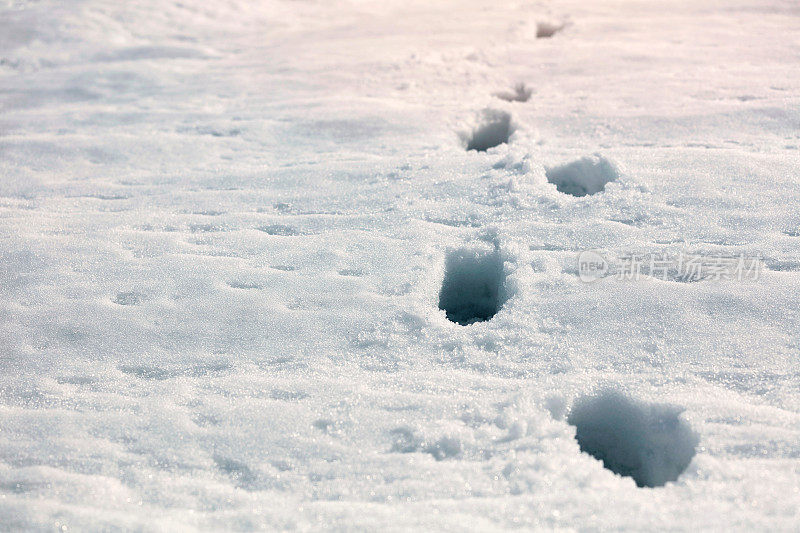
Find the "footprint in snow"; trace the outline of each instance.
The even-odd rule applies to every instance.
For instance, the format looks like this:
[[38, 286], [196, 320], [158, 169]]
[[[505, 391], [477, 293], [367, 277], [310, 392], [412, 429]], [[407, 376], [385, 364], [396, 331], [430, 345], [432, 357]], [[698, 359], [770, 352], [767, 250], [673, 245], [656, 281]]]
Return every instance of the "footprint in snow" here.
[[462, 136], [465, 142], [466, 150], [486, 151], [501, 144], [508, 143], [511, 135], [514, 133], [514, 127], [511, 120], [511, 115], [504, 111], [487, 109], [482, 112], [477, 126], [470, 132]]
[[507, 298], [504, 289], [505, 276], [502, 258], [498, 250], [472, 249], [461, 249], [450, 253], [447, 257], [445, 267], [445, 274], [439, 296], [439, 309], [445, 311], [447, 319], [463, 326], [489, 320], [498, 312]]
[[548, 22], [537, 22], [537, 27], [536, 38], [549, 38], [564, 29], [565, 24], [556, 24]]
[[659, 487], [676, 480], [687, 468], [695, 454], [695, 449], [699, 442], [699, 438], [686, 421], [682, 420], [679, 416], [683, 409], [671, 405], [653, 404], [635, 401], [616, 391], [606, 390], [594, 396], [586, 396], [577, 400], [573, 406], [567, 421], [576, 428], [576, 437], [581, 451], [601, 461], [605, 468], [621, 476], [631, 477], [639, 487]]

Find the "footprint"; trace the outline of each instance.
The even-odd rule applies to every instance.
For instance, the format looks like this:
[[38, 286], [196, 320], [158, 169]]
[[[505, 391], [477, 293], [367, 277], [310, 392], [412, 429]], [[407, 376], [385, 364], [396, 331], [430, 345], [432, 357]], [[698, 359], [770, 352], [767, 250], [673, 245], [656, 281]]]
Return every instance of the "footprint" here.
[[131, 306], [139, 304], [143, 300], [143, 295], [137, 292], [133, 291], [127, 292], [119, 292], [113, 300], [113, 302], [119, 305], [127, 306]]
[[508, 142], [511, 135], [514, 131], [511, 121], [511, 115], [506, 112], [497, 110], [487, 109], [482, 112], [479, 124], [466, 138], [466, 150], [486, 151], [491, 148]]
[[549, 182], [556, 185], [557, 191], [579, 197], [595, 194], [604, 190], [606, 184], [619, 179], [619, 171], [613, 163], [598, 154], [594, 154], [563, 165], [552, 167], [546, 167], [546, 176]]
[[496, 97], [509, 102], [527, 102], [532, 95], [533, 89], [527, 86], [523, 81], [514, 86], [513, 90], [509, 91], [503, 91], [495, 93]]
[[537, 27], [536, 38], [549, 38], [562, 30], [566, 26], [563, 24], [555, 24], [547, 22], [538, 22]]
[[686, 469], [694, 456], [699, 439], [687, 422], [679, 418], [682, 408], [660, 404], [649, 404], [632, 400], [620, 393], [612, 390], [606, 390], [594, 396], [586, 396], [575, 401], [567, 422], [576, 427], [576, 438], [582, 451], [603, 462], [604, 467], [619, 475], [632, 477], [639, 487], [659, 487], [676, 480]]
[[498, 250], [474, 249], [460, 249], [449, 254], [446, 260], [445, 275], [439, 297], [439, 309], [444, 310], [448, 320], [464, 326], [479, 322], [490, 320], [499, 311], [505, 300], [503, 262]]

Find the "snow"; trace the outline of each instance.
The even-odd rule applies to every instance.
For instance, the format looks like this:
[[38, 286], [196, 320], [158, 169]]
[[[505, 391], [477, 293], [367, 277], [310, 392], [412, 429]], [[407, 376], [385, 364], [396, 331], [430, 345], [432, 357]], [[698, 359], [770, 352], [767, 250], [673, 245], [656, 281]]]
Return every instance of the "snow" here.
[[[493, 530], [497, 529], [796, 530], [800, 521], [800, 190], [797, 171], [800, 160], [800, 8], [790, 0], [542, 2], [304, 1], [4, 0], [0, 10], [0, 530]], [[656, 274], [649, 266], [637, 279], [617, 279], [621, 260], [629, 254], [653, 257], [758, 258], [760, 271], [745, 279]], [[588, 249], [610, 263], [607, 274], [587, 281], [577, 260]], [[598, 437], [609, 427], [620, 441], [610, 446]], [[461, 320], [448, 320], [449, 299]]]

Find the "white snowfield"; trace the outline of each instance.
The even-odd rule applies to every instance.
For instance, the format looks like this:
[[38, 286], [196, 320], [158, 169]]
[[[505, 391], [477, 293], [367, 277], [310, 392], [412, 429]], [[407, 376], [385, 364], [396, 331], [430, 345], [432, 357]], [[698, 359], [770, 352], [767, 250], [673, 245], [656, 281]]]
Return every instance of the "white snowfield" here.
[[794, 0], [439, 1], [431, 0], [1, 0], [0, 5], [0, 531], [248, 531], [252, 530], [421, 531], [559, 530], [800, 531], [800, 5]]

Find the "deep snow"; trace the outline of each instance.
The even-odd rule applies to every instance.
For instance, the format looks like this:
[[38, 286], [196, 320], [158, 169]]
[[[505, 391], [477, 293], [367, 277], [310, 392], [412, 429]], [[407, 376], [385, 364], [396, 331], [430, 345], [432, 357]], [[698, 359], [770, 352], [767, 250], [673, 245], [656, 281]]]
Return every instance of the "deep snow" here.
[[[791, 0], [539, 2], [393, 1], [4, 0], [0, 10], [0, 530], [251, 530], [255, 529], [464, 530], [506, 529], [796, 530], [800, 525], [800, 8]], [[587, 249], [601, 257], [757, 258], [763, 270], [745, 279], [679, 275], [584, 276], [577, 258]], [[461, 320], [448, 320], [449, 298]]]

